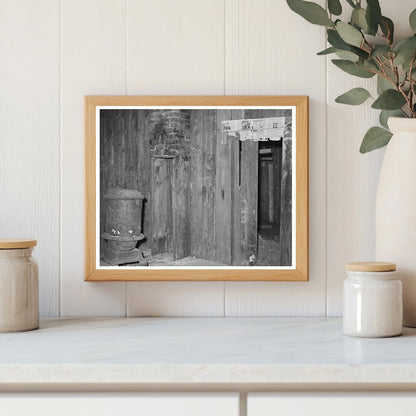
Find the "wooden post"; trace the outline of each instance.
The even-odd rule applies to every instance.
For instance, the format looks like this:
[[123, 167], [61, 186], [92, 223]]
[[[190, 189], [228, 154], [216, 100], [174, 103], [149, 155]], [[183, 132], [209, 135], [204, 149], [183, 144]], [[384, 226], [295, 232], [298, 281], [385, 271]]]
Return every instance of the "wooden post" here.
[[279, 142], [277, 142], [276, 146], [273, 147], [273, 160], [274, 158], [273, 171], [274, 188], [273, 192], [274, 198], [273, 204], [274, 218], [274, 222], [276, 225], [276, 230], [279, 236], [280, 235], [281, 213], [280, 206], [281, 208], [281, 185], [282, 157], [282, 147], [283, 139]]
[[123, 188], [125, 187], [125, 155], [126, 133], [126, 110], [116, 110], [115, 129], [114, 152], [114, 159], [115, 181], [115, 186]]
[[147, 124], [147, 112], [142, 110], [137, 110], [137, 125], [138, 131], [137, 140], [137, 166], [138, 190], [144, 195], [143, 208], [143, 216], [142, 231], [145, 236], [145, 241], [141, 244], [141, 248], [151, 248], [152, 233], [152, 210], [151, 206], [152, 202], [151, 165], [150, 146], [150, 141]]
[[152, 250], [153, 255], [172, 251], [173, 247], [172, 200], [172, 172], [173, 158], [152, 157], [152, 166], [151, 170], [152, 176]]
[[189, 204], [189, 192], [190, 170], [190, 160], [189, 156], [182, 155], [174, 158], [173, 163], [172, 190], [172, 205], [173, 227], [173, 235], [174, 257], [176, 259], [180, 259], [190, 255], [190, 228], [189, 219], [190, 215]]
[[[231, 142], [231, 186], [232, 190], [231, 207], [231, 222], [232, 226], [231, 233], [231, 264], [238, 266], [242, 265], [243, 253], [242, 255], [241, 232], [241, 144], [240, 140], [231, 140], [227, 139]], [[231, 119], [240, 119], [244, 118], [244, 110], [232, 110], [232, 115]]]
[[125, 125], [126, 129], [125, 146], [125, 164], [124, 168], [125, 176], [123, 188], [138, 190], [140, 191], [138, 181], [138, 143], [139, 139], [138, 124], [138, 114], [137, 110], [125, 110]]
[[215, 199], [215, 229], [216, 251], [216, 261], [222, 263], [232, 265], [232, 254], [231, 250], [232, 242], [232, 190], [231, 161], [233, 160], [232, 149], [234, 145], [231, 140], [227, 138], [226, 134], [222, 132], [221, 122], [225, 120], [231, 119], [231, 110], [217, 110], [217, 142], [216, 151], [217, 169]]
[[242, 265], [248, 266], [252, 261], [255, 262], [257, 258], [258, 226], [258, 141], [247, 140], [241, 143], [241, 241]]
[[113, 163], [111, 163], [111, 150], [113, 145], [114, 123], [114, 112], [107, 110], [101, 110], [100, 117], [100, 235], [104, 230], [105, 216], [106, 208], [105, 210], [104, 196], [111, 185], [111, 176]]
[[192, 113], [191, 124], [191, 188], [191, 241], [192, 255], [203, 259], [216, 261], [215, 227], [214, 213], [215, 207], [216, 160], [216, 117], [215, 110], [199, 110]]
[[282, 167], [281, 190], [281, 205], [280, 228], [280, 259], [279, 266], [290, 266], [292, 262], [292, 136], [283, 137], [282, 152]]

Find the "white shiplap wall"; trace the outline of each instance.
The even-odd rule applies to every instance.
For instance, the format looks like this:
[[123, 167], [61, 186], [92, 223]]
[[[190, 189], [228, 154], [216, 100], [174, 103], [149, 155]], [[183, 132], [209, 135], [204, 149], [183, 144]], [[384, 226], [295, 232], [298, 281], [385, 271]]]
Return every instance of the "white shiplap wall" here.
[[[337, 315], [341, 313], [341, 286], [344, 278], [343, 265], [347, 260], [371, 258], [373, 254], [374, 232], [373, 219], [375, 192], [382, 150], [363, 157], [358, 152], [361, 138], [375, 116], [368, 108], [351, 108], [334, 104], [334, 98], [345, 90], [362, 82], [341, 73], [315, 53], [325, 47], [324, 30], [307, 23], [289, 10], [283, 0], [38, 0], [0, 0], [1, 11], [0, 24], [1, 87], [0, 104], [0, 236], [33, 236], [40, 241], [35, 253], [40, 265], [42, 316], [153, 315], [185, 316], [292, 315]], [[310, 96], [310, 281], [306, 283], [198, 282], [88, 283], [83, 281], [84, 180], [83, 165], [83, 96], [87, 94], [254, 94], [305, 94]], [[382, 1], [383, 11], [394, 18], [397, 33], [404, 34], [408, 29], [407, 18], [415, 0]]]

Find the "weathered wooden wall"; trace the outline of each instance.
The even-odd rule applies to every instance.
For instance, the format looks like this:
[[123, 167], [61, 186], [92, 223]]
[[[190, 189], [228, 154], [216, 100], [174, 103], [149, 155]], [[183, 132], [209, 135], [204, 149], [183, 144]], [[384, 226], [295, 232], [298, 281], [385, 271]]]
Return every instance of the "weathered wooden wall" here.
[[[151, 229], [151, 178], [150, 174], [151, 166], [149, 143], [146, 132], [146, 113], [142, 111], [108, 110], [102, 110], [100, 120], [100, 149], [101, 153], [100, 164], [100, 227], [103, 232], [104, 207], [103, 198], [109, 188], [116, 187], [139, 190], [145, 197], [143, 212], [142, 232], [148, 237]], [[149, 237], [142, 245], [143, 248], [148, 246]]]
[[160, 253], [173, 252], [174, 241], [173, 240], [173, 226], [172, 203], [172, 186], [173, 158], [152, 157], [151, 164], [152, 209], [150, 233], [152, 254], [154, 255]]
[[216, 112], [212, 110], [201, 110], [196, 112], [192, 112], [190, 133], [191, 143], [190, 204], [190, 224], [191, 254], [196, 257], [208, 260], [216, 260], [215, 206], [216, 178], [217, 168], [216, 163], [216, 143], [217, 127]]
[[[190, 255], [200, 258], [230, 265], [249, 265], [254, 263], [257, 257], [258, 231], [258, 142], [249, 140], [241, 142], [226, 136], [221, 130], [221, 121], [233, 119], [281, 116], [287, 113], [280, 110], [202, 110], [192, 113], [190, 124], [190, 152], [177, 155], [155, 155], [150, 152], [149, 124], [146, 120], [146, 112], [134, 110], [103, 110], [100, 122], [101, 136], [100, 184], [101, 190], [101, 230], [103, 230], [104, 208], [103, 197], [110, 187], [119, 187], [139, 190], [145, 197], [143, 221], [143, 231], [147, 240], [141, 244], [142, 248], [150, 247], [153, 255], [170, 252], [176, 260]], [[284, 217], [284, 222], [281, 226], [281, 244], [285, 245], [284, 260], [289, 265], [291, 257], [291, 174], [287, 172], [282, 183], [282, 200], [287, 204], [278, 215]], [[286, 166], [290, 164], [291, 146], [284, 144], [283, 149]], [[280, 172], [273, 173], [280, 182]]]

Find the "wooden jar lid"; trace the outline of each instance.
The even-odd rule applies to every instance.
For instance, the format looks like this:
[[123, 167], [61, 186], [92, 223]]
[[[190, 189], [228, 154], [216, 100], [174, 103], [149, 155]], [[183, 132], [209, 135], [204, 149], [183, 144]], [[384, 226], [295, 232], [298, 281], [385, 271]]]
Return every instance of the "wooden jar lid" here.
[[33, 247], [37, 245], [37, 241], [32, 239], [19, 239], [15, 238], [17, 239], [0, 239], [0, 249], [23, 249]]
[[396, 264], [389, 262], [351, 262], [346, 265], [346, 271], [367, 272], [387, 272], [396, 270]]

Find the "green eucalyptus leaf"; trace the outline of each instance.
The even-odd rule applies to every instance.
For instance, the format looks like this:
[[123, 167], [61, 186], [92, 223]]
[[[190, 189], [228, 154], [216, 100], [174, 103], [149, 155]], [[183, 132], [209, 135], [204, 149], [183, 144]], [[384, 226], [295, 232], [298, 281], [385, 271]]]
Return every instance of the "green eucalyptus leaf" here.
[[368, 31], [368, 24], [366, 18], [366, 10], [363, 8], [359, 7], [354, 9], [351, 15], [351, 23], [357, 26], [366, 32]]
[[388, 54], [393, 52], [392, 51], [390, 47], [381, 45], [383, 46], [376, 46], [376, 47], [372, 52], [371, 57], [383, 56], [387, 58], [389, 58]]
[[354, 76], [355, 76], [363, 78], [370, 78], [374, 76], [375, 74], [363, 69], [356, 63], [346, 60], [335, 60], [335, 59], [331, 61], [338, 67], [344, 71]]
[[399, 42], [394, 48], [395, 55], [394, 64], [398, 66], [398, 65], [402, 65], [403, 69], [406, 71], [408, 70], [411, 62], [416, 53], [416, 36], [412, 36], [404, 39]]
[[365, 69], [369, 69], [375, 71], [379, 71], [379, 66], [377, 62], [375, 61], [370, 61], [364, 60], [362, 63], [362, 67]]
[[371, 97], [370, 93], [365, 89], [363, 88], [354, 88], [343, 94], [339, 96], [334, 100], [338, 103], [340, 103], [350, 105], [359, 105], [364, 103], [367, 99]]
[[360, 153], [364, 154], [365, 153], [381, 148], [387, 145], [390, 140], [392, 136], [392, 133], [380, 127], [371, 127], [367, 132], [364, 137], [360, 147]]
[[327, 39], [329, 44], [338, 49], [350, 50], [349, 49], [349, 45], [346, 44], [342, 39], [337, 31], [333, 29], [327, 29]]
[[363, 41], [363, 37], [360, 31], [355, 28], [351, 25], [347, 23], [340, 21], [339, 20], [336, 24], [336, 29], [342, 40], [348, 44], [358, 47], [360, 47]]
[[304, 19], [313, 24], [332, 27], [335, 25], [329, 18], [327, 11], [319, 5], [315, 3], [307, 1], [299, 0], [286, 0], [289, 7], [296, 13], [303, 17]]
[[334, 15], [339, 16], [342, 12], [342, 8], [341, 4], [339, 0], [328, 0], [328, 8], [330, 13]]
[[316, 54], [319, 55], [326, 55], [334, 53], [336, 53], [339, 58], [352, 61], [352, 62], [356, 62], [359, 60], [359, 56], [358, 56], [352, 52], [344, 50], [340, 50], [336, 48], [332, 47], [330, 47]]
[[402, 108], [406, 104], [406, 100], [402, 94], [397, 91], [393, 89], [388, 89], [383, 91], [375, 101], [372, 105], [372, 108], [384, 110], [396, 110]]
[[337, 31], [333, 29], [328, 29], [327, 32], [327, 37], [328, 43], [337, 49], [350, 51], [354, 53], [358, 56], [363, 59], [368, 59], [368, 53], [361, 49], [354, 46], [348, 44], [342, 39]]
[[394, 24], [391, 19], [387, 18], [389, 17], [382, 16], [380, 24], [380, 27], [383, 33], [389, 41], [391, 43], [393, 43], [394, 35]]
[[409, 17], [409, 21], [411, 28], [415, 33], [416, 31], [416, 9], [412, 11]]
[[367, 0], [366, 18], [369, 30], [369, 33], [374, 35], [377, 33], [378, 27], [381, 21], [382, 16], [380, 7], [379, 2], [378, 0]]
[[377, 90], [378, 94], [381, 94], [382, 92], [392, 88], [392, 83], [385, 78], [378, 76], [377, 77]]
[[390, 117], [400, 117], [402, 116], [402, 112], [399, 110], [383, 110], [380, 112], [379, 119], [380, 123], [383, 127], [388, 128], [388, 126], [387, 122]]
[[359, 60], [359, 56], [358, 56], [354, 53], [350, 51], [341, 50], [337, 50], [336, 53], [337, 56], [343, 60], [346, 60], [354, 62], [358, 62]]
[[317, 55], [326, 55], [337, 52], [339, 50], [333, 47], [330, 47], [326, 49], [317, 53]]

